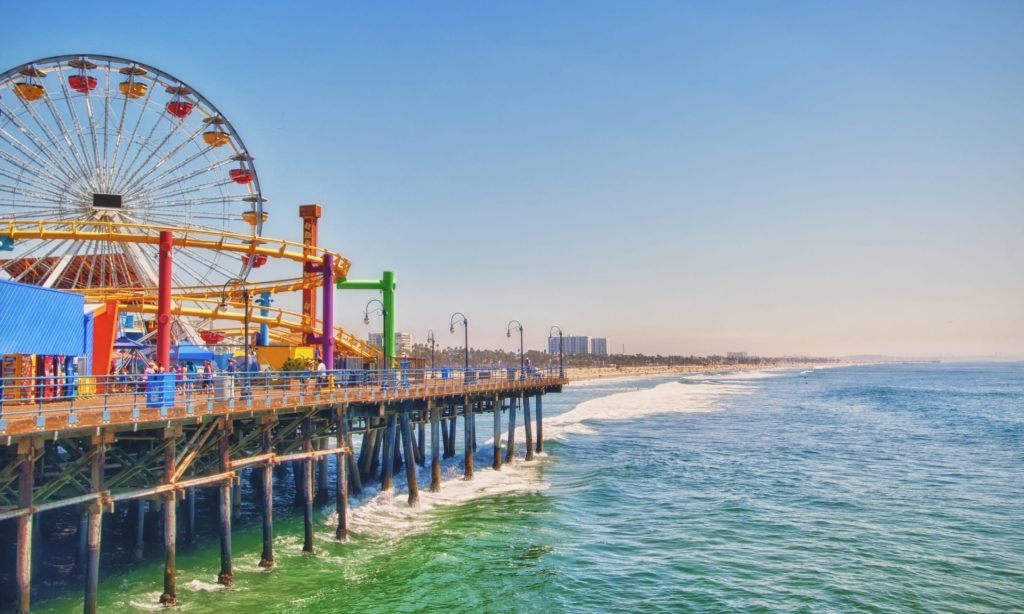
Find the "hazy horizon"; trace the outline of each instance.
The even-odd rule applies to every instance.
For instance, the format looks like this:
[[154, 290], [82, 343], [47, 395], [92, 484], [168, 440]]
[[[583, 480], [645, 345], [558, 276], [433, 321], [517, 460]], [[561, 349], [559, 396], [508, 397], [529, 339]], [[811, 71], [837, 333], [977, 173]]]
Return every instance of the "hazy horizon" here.
[[[80, 4], [56, 2], [8, 6], [10, 22], [43, 26], [10, 29], [0, 55], [5, 69], [42, 57], [66, 53], [108, 53], [153, 64], [191, 84], [227, 114], [253, 154], [270, 215], [265, 235], [294, 239], [299, 237], [298, 205], [323, 203], [321, 242], [353, 260], [351, 278], [377, 278], [385, 268], [398, 274], [398, 327], [422, 343], [431, 328], [443, 345], [461, 345], [461, 332], [448, 333], [449, 316], [458, 310], [470, 317], [471, 346], [516, 348], [518, 341], [504, 337], [508, 319], [524, 322], [528, 347], [543, 349], [552, 324], [567, 333], [609, 338], [610, 352], [689, 355], [745, 351], [753, 354], [839, 356], [855, 354], [1024, 360], [1024, 70], [1024, 5], [1018, 2], [788, 3], [571, 2], [380, 4], [300, 2], [230, 11], [229, 22], [160, 6], [115, 1], [91, 7], [84, 22]], [[364, 306], [373, 293], [338, 294], [337, 322], [365, 339]], [[274, 263], [260, 270], [258, 279], [295, 277], [295, 266]], [[295, 308], [298, 296], [278, 303]]]

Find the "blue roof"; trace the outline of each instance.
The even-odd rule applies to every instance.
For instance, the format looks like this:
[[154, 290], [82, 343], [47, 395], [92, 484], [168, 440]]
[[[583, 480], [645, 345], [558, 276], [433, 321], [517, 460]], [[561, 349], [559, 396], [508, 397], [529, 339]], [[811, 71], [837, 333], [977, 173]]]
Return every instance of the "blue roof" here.
[[172, 359], [179, 361], [193, 361], [214, 360], [214, 352], [192, 344], [182, 343], [173, 350]]
[[0, 280], [0, 354], [27, 354], [77, 356], [85, 354], [85, 334], [86, 318], [84, 312], [84, 297], [79, 294], [13, 282]]

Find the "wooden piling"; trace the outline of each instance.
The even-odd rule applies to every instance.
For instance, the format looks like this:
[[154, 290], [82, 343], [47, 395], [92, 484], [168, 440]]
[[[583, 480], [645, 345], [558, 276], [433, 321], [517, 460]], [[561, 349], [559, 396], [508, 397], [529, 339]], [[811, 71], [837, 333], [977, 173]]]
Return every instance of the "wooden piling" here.
[[380, 427], [386, 422], [378, 420], [378, 428], [374, 433], [374, 443], [370, 460], [370, 466], [368, 478], [376, 478], [378, 471], [382, 469], [381, 464], [382, 454], [382, 450], [387, 439], [387, 433], [386, 426]]
[[474, 456], [472, 427], [473, 419], [472, 406], [467, 395], [463, 402], [464, 424], [464, 446], [465, 450], [464, 467], [464, 479], [472, 479], [474, 474]]
[[404, 447], [406, 459], [406, 474], [408, 485], [408, 502], [410, 506], [414, 506], [418, 504], [418, 487], [416, 471], [416, 465], [413, 461], [414, 456], [413, 449], [414, 444], [409, 411], [407, 410], [401, 413], [401, 423], [402, 439]]
[[[273, 568], [274, 564], [273, 543], [273, 466], [268, 462], [263, 466], [262, 471], [263, 484], [262, 491], [262, 552], [259, 567], [267, 569]], [[265, 454], [273, 453], [273, 422], [269, 420], [261, 424], [262, 432], [261, 451]]]
[[[22, 614], [28, 614], [31, 609], [31, 576], [33, 519], [34, 513], [25, 513], [17, 518], [17, 534], [16, 557], [17, 613]], [[35, 450], [31, 439], [24, 439], [18, 442], [19, 468], [19, 506], [23, 511], [32, 507], [33, 499], [35, 456]]]
[[[173, 605], [177, 604], [176, 585], [176, 492], [172, 490], [163, 495], [165, 561], [164, 576], [164, 589], [159, 602], [163, 605]], [[175, 451], [175, 440], [177, 433], [172, 429], [167, 429], [165, 435], [165, 469], [164, 484], [173, 484], [176, 466]]]
[[449, 452], [448, 457], [454, 457], [456, 451], [457, 415], [457, 409], [455, 405], [451, 405], [451, 416], [449, 420]]
[[[302, 461], [304, 468], [303, 492], [304, 498], [304, 537], [303, 552], [314, 553], [313, 536], [313, 460], [311, 455]], [[312, 434], [312, 421], [311, 417], [305, 417], [303, 424], [304, 451], [308, 454], [313, 453]]]
[[[228, 587], [233, 586], [232, 551], [232, 484], [233, 480], [222, 482], [220, 489], [220, 572], [217, 579], [218, 583]], [[228, 419], [224, 418], [220, 428], [221, 430], [218, 443], [219, 459], [219, 468], [222, 473], [230, 471], [230, 453], [229, 438], [231, 431], [231, 425]]]
[[371, 418], [366, 419], [367, 426], [366, 430], [363, 434], [357, 463], [359, 473], [363, 479], [368, 479], [370, 472], [370, 467], [372, 450], [374, 446], [373, 438], [375, 433], [372, 429], [375, 421]]
[[443, 458], [449, 458], [449, 435], [448, 418], [440, 418], [439, 422], [440, 422], [439, 426], [442, 449]]
[[432, 405], [428, 405], [431, 423], [431, 477], [430, 492], [439, 492], [441, 479], [440, 464], [440, 443], [439, 438], [441, 430], [443, 426], [440, 419], [440, 408]]
[[522, 396], [523, 408], [523, 414], [525, 437], [525, 445], [526, 449], [525, 456], [525, 461], [532, 461], [534, 457], [533, 441], [532, 426], [532, 422], [530, 410], [530, 397], [527, 393]]
[[[97, 501], [87, 504], [88, 526], [84, 606], [84, 613], [89, 614], [94, 614], [97, 610], [98, 582], [99, 578], [100, 548], [102, 521], [102, 503]], [[92, 492], [97, 493], [105, 490], [104, 479], [106, 444], [102, 439], [94, 438], [93, 443], [93, 454], [90, 471], [90, 484]]]
[[[337, 518], [336, 539], [340, 541], [347, 541], [348, 537], [347, 512], [348, 508], [347, 457], [351, 457], [351, 447], [348, 452], [336, 454], [336, 510]], [[338, 443], [339, 448], [346, 445], [350, 438], [347, 427], [347, 408], [337, 408], [335, 418]]]
[[348, 467], [347, 483], [348, 481], [348, 494], [355, 495], [361, 494], [363, 486], [359, 470], [354, 453], [353, 440], [351, 432], [348, 428], [348, 420], [346, 416], [344, 422], [346, 429], [344, 437], [344, 443], [350, 452], [344, 456]]
[[418, 425], [417, 450], [417, 461], [420, 466], [425, 467], [426, 456], [425, 447], [426, 440], [425, 435], [425, 422], [421, 419]]
[[478, 403], [472, 402], [466, 406], [467, 418], [470, 424], [470, 430], [472, 446], [471, 449], [475, 453], [477, 449], [476, 424], [476, 410]]
[[[329, 493], [328, 464], [328, 460], [326, 456], [321, 456], [317, 463], [316, 501], [320, 503], [326, 503], [329, 499]], [[329, 448], [329, 443], [327, 437], [321, 437], [319, 441], [318, 449], [323, 450]]]
[[502, 462], [501, 456], [502, 446], [501, 419], [501, 401], [500, 397], [495, 397], [493, 411], [493, 434], [494, 444], [492, 468], [500, 471]]
[[512, 463], [515, 455], [515, 439], [516, 417], [516, 413], [518, 397], [513, 395], [510, 399], [510, 403], [508, 421], [508, 429], [509, 431], [507, 447], [505, 458], [505, 463]]
[[392, 414], [387, 417], [387, 423], [383, 446], [383, 466], [381, 478], [381, 491], [388, 491], [392, 489], [393, 483], [392, 479], [394, 463], [394, 452], [396, 431], [394, 421], [394, 415]]
[[539, 393], [536, 396], [536, 425], [537, 437], [535, 449], [537, 453], [543, 453], [543, 440], [544, 442], [543, 433], [542, 406], [542, 400], [543, 394]]

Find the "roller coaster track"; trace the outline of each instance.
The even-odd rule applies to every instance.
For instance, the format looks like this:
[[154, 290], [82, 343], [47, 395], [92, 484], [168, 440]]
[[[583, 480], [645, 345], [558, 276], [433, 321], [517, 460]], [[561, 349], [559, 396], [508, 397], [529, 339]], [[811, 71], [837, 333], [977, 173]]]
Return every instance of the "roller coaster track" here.
[[[274, 307], [250, 306], [250, 311], [264, 310], [269, 311], [271, 315], [264, 316], [257, 313], [250, 313], [249, 322], [254, 325], [267, 324], [279, 339], [303, 343], [302, 337], [307, 333], [316, 331], [302, 322], [301, 314]], [[173, 315], [200, 318], [206, 320], [228, 320], [240, 323], [246, 319], [243, 302], [233, 300], [227, 301], [226, 306], [238, 309], [227, 310], [220, 299], [187, 299], [197, 305], [189, 307], [181, 305], [175, 295], [171, 310]], [[379, 358], [382, 354], [378, 349], [339, 327], [335, 327], [335, 340], [347, 354], [369, 358]], [[157, 314], [155, 295], [152, 300], [134, 301], [119, 301], [121, 310], [126, 312], [148, 314]], [[222, 332], [237, 333], [236, 329]], [[280, 334], [286, 330], [292, 335]]]
[[[334, 258], [334, 273], [338, 279], [346, 279], [351, 263], [339, 254], [323, 249], [285, 240], [201, 229], [115, 223], [103, 221], [64, 221], [0, 220], [0, 237], [8, 237], [13, 240], [60, 240], [158, 244], [161, 231], [171, 232], [175, 248], [205, 249], [290, 260], [304, 264], [322, 265], [324, 255], [331, 254]], [[293, 292], [321, 283], [321, 275], [313, 275], [301, 278], [231, 285], [227, 288], [216, 286], [177, 287], [172, 290], [172, 311], [173, 315], [215, 320], [245, 321], [245, 307], [240, 298], [244, 289], [252, 294]], [[249, 320], [253, 325], [266, 324], [272, 328], [272, 337], [304, 345], [306, 333], [318, 333], [314, 322], [304, 321], [301, 314], [277, 308], [249, 305]], [[117, 301], [122, 311], [136, 313], [157, 314], [157, 288], [139, 287], [120, 288], [91, 288], [79, 290], [90, 302]], [[334, 336], [339, 348], [345, 353], [366, 358], [380, 358], [380, 350], [339, 327], [335, 327]], [[267, 316], [260, 315], [257, 310], [270, 312]]]
[[131, 224], [103, 221], [64, 221], [0, 220], [0, 237], [8, 237], [13, 240], [45, 240], [98, 241], [125, 243], [159, 244], [159, 232], [167, 231], [172, 233], [175, 248], [207, 249], [247, 255], [264, 255], [275, 258], [286, 259], [302, 263], [322, 264], [324, 254], [333, 254], [335, 274], [339, 279], [346, 279], [351, 263], [340, 255], [321, 248], [285, 240], [234, 233], [192, 228]]

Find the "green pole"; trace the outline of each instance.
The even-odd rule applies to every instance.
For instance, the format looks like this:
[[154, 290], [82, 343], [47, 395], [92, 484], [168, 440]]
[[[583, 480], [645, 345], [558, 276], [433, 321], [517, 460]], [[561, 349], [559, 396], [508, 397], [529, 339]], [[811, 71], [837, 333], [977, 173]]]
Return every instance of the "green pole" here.
[[395, 337], [395, 289], [394, 272], [390, 271], [384, 271], [381, 283], [381, 289], [383, 293], [384, 316], [384, 342], [385, 368], [393, 368], [396, 350]]
[[343, 280], [335, 282], [338, 290], [378, 290], [383, 293], [382, 302], [384, 309], [384, 368], [392, 368], [396, 352], [395, 341], [395, 307], [394, 303], [395, 293], [395, 274], [391, 271], [384, 271], [380, 281], [352, 280]]

